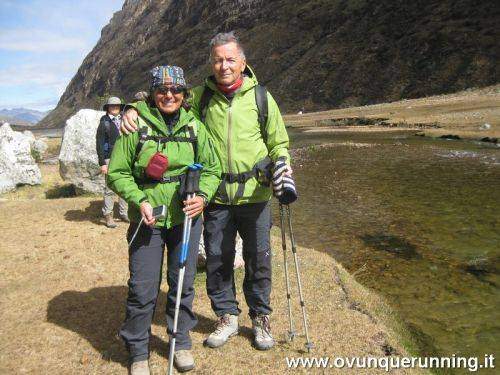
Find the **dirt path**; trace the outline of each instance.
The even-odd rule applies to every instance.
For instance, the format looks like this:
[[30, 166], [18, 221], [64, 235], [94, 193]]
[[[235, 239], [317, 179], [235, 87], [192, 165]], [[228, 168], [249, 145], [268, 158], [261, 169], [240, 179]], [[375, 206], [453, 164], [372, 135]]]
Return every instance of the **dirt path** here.
[[[0, 202], [1, 258], [0, 288], [1, 320], [0, 373], [91, 374], [126, 374], [126, 351], [116, 334], [123, 319], [128, 277], [125, 225], [110, 231], [100, 223], [100, 199], [92, 197], [85, 198], [4, 200]], [[312, 337], [316, 346], [314, 356], [381, 356], [405, 352], [398, 337], [387, 326], [391, 313], [380, 299], [360, 286], [328, 255], [309, 249], [299, 249]], [[202, 341], [211, 330], [215, 321], [204, 287], [205, 279], [203, 271], [197, 275], [195, 307], [199, 322], [192, 335], [198, 373], [255, 373], [278, 374], [286, 371], [285, 356], [304, 356], [304, 337], [299, 337], [294, 343], [286, 343], [283, 338], [287, 328], [287, 320], [281, 246], [273, 239], [274, 276], [272, 329], [279, 343], [271, 352], [258, 352], [251, 347], [251, 326], [246, 305], [242, 303], [241, 333], [220, 351], [202, 347]], [[167, 365], [166, 352], [167, 339], [164, 314], [165, 288], [164, 282], [152, 331], [151, 364], [154, 375], [164, 373]], [[241, 301], [242, 272], [238, 271], [238, 290]], [[346, 373], [375, 373], [377, 371], [357, 369]], [[297, 323], [300, 331], [299, 306], [295, 305]]]

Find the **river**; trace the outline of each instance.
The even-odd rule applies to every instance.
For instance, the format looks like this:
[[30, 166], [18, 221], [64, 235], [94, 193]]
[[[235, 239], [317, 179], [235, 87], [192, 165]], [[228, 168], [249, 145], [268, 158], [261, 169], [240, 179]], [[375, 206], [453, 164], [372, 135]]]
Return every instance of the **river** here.
[[[415, 337], [422, 355], [473, 355], [496, 354], [500, 338], [500, 149], [495, 145], [469, 141], [446, 141], [414, 136], [410, 131], [369, 133], [316, 131], [311, 129], [289, 129], [294, 156], [294, 170], [300, 198], [293, 206], [294, 227], [298, 244], [328, 253], [343, 264], [356, 277], [357, 281], [383, 295]], [[277, 223], [277, 208], [273, 217]]]

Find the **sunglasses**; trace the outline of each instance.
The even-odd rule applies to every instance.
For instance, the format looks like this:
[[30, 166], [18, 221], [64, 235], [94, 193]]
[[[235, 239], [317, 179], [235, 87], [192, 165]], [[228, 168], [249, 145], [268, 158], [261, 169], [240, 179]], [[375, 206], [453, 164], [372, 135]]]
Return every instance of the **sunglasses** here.
[[173, 85], [175, 86], [161, 86], [156, 89], [156, 92], [163, 95], [166, 95], [169, 91], [174, 95], [182, 93], [184, 93], [186, 89], [184, 86], [177, 86]]

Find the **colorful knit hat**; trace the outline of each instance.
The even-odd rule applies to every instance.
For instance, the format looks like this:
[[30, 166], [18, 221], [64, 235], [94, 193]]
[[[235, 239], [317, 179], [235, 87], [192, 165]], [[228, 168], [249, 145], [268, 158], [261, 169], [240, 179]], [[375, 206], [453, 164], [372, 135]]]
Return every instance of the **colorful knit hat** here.
[[161, 86], [165, 85], [169, 85], [186, 86], [183, 70], [182, 68], [175, 66], [166, 65], [164, 66], [157, 66], [151, 70], [151, 89]]

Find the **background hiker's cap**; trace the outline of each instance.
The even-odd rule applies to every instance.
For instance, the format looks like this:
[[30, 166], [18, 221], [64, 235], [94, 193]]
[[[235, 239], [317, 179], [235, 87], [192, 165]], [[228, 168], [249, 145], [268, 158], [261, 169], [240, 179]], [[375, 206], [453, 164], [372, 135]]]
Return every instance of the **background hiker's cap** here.
[[149, 95], [148, 92], [144, 91], [138, 91], [134, 96], [134, 100], [141, 101], [145, 101], [147, 100]]
[[122, 102], [120, 98], [116, 97], [109, 97], [106, 103], [105, 105], [104, 103], [103, 110], [106, 111], [107, 111], [107, 107], [110, 105], [118, 105], [122, 107], [122, 109], [124, 105]]
[[157, 66], [151, 70], [151, 88], [155, 88], [160, 86], [169, 85], [174, 85], [186, 87], [186, 82], [184, 76], [183, 69], [179, 67], [175, 66], [165, 65], [167, 66]]

